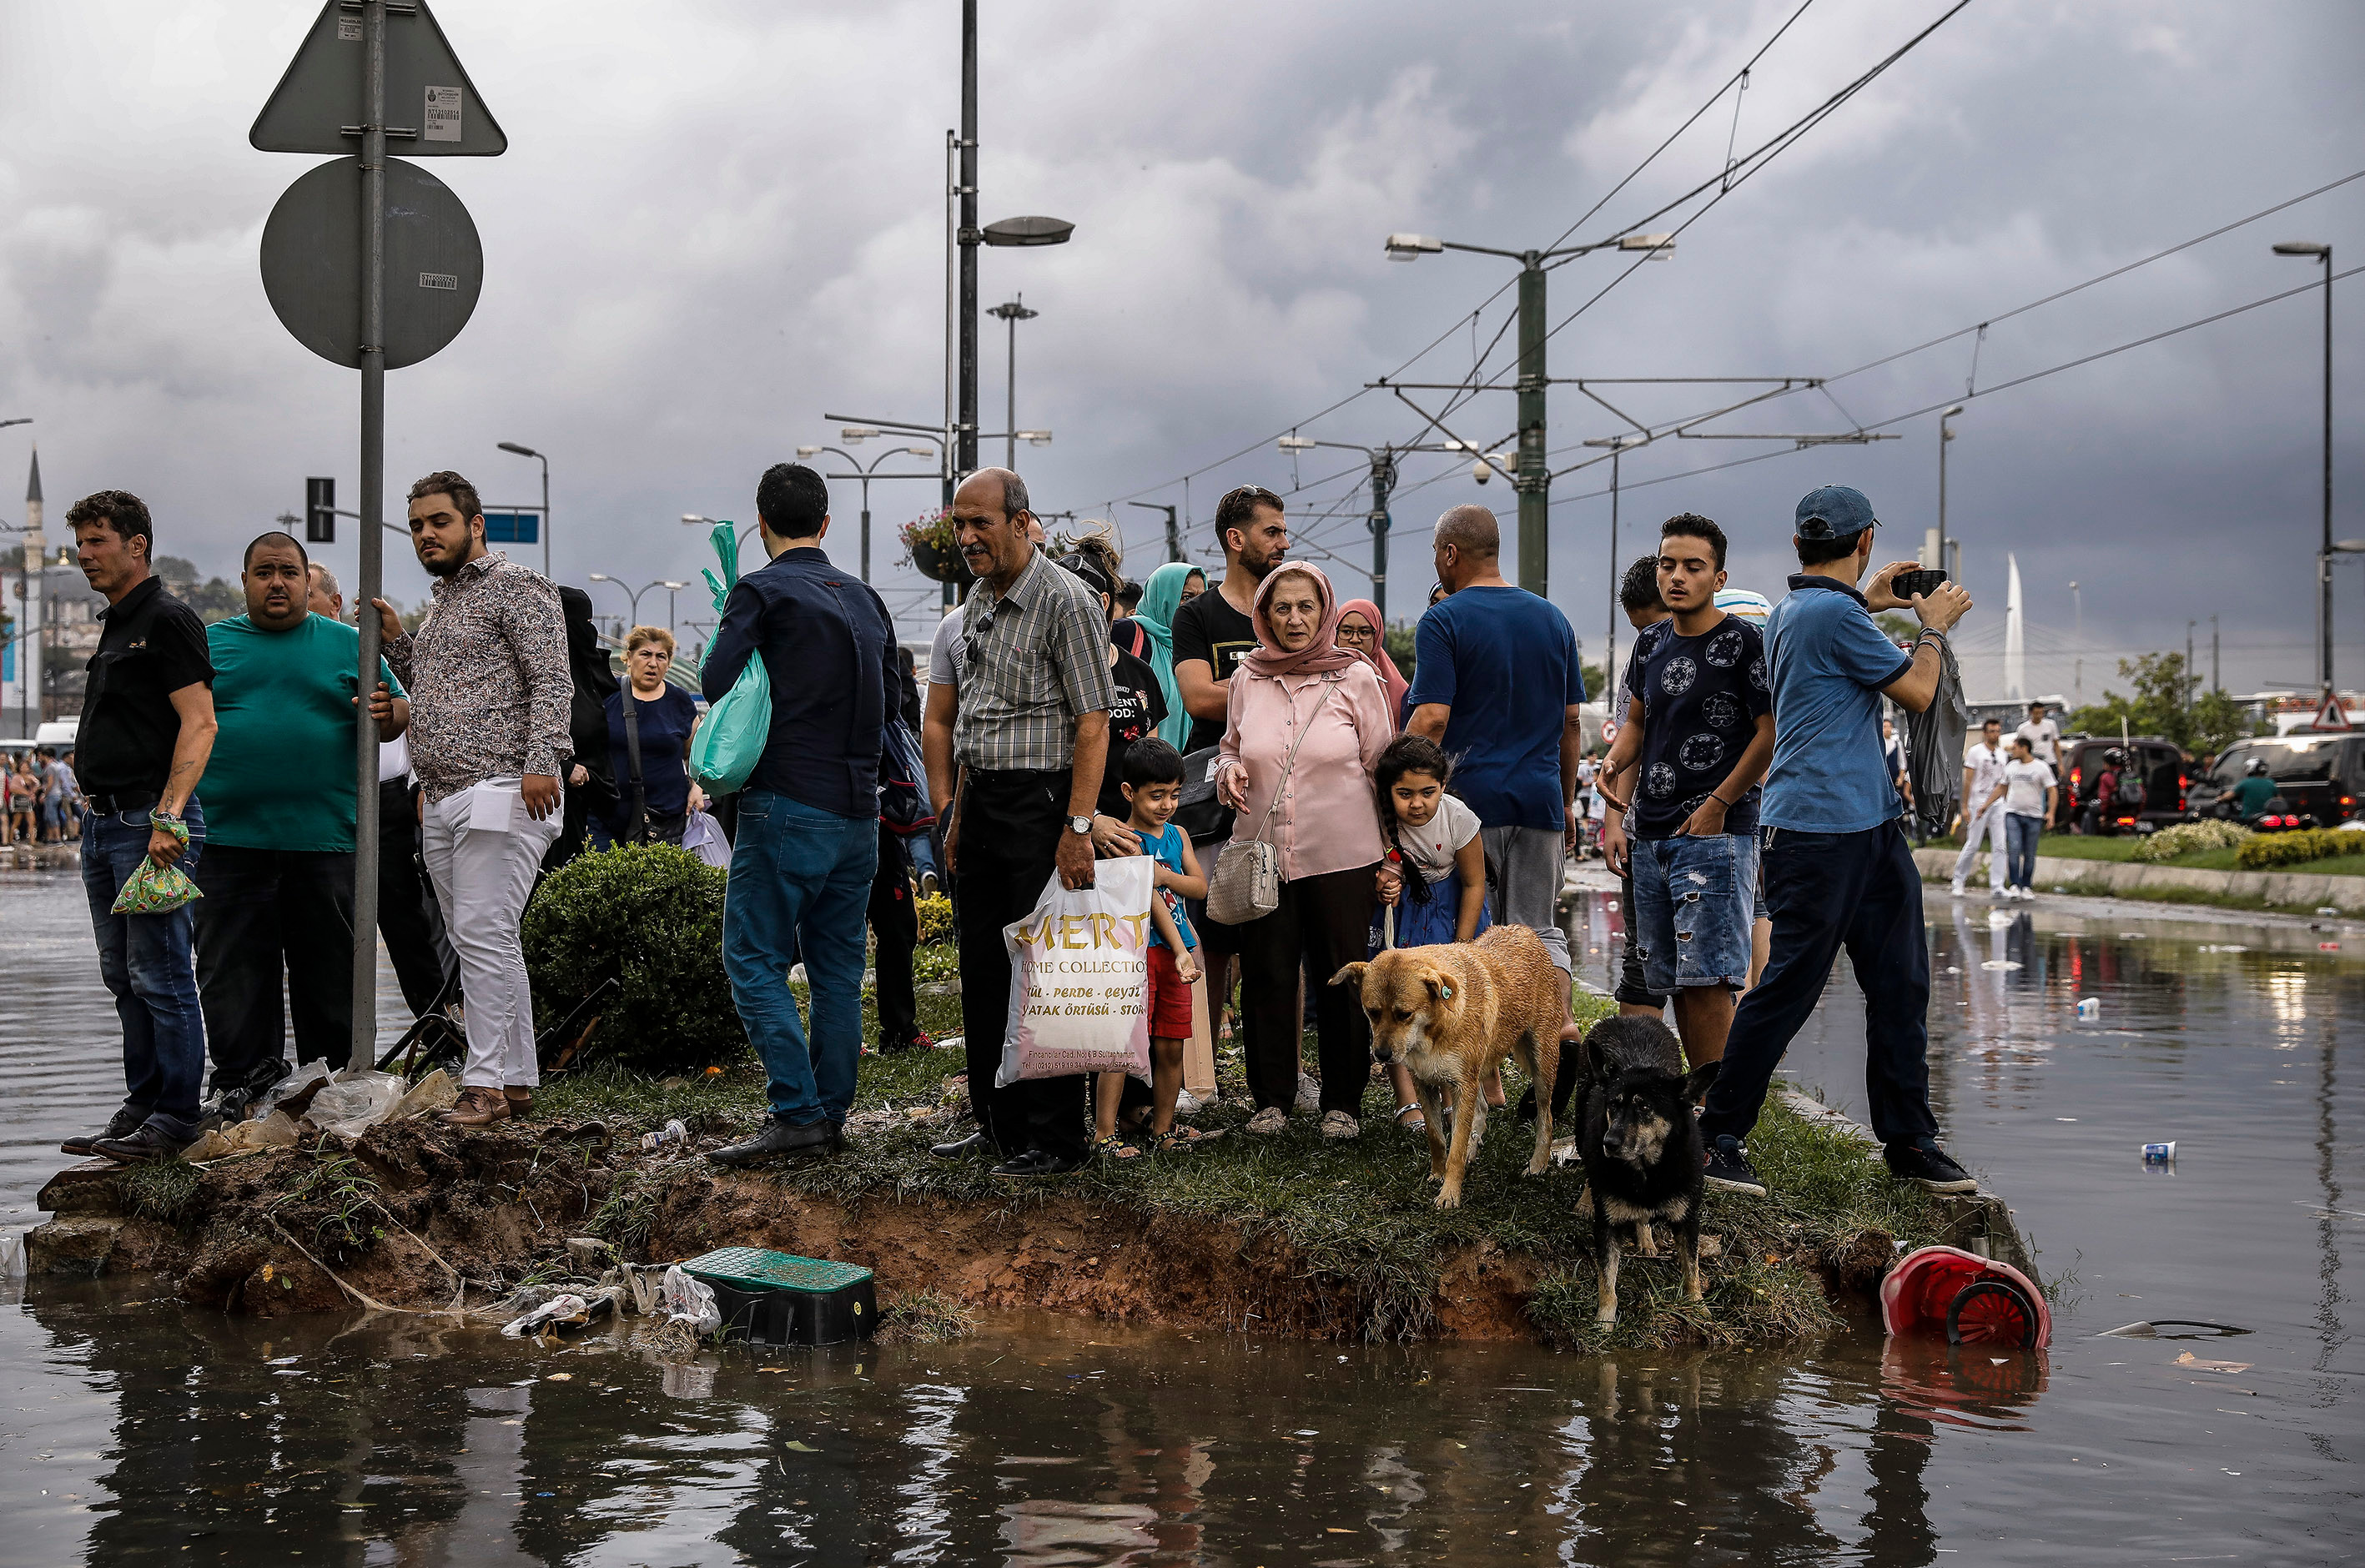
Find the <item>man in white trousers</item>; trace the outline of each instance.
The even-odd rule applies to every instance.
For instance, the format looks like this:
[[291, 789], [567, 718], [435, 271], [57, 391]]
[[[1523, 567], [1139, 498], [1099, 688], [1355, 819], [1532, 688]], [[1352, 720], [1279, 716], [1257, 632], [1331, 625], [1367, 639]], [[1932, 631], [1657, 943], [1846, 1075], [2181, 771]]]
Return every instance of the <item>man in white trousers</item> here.
[[409, 489], [409, 525], [420, 563], [434, 579], [429, 615], [415, 633], [404, 633], [390, 606], [377, 599], [386, 657], [413, 698], [409, 746], [413, 772], [424, 792], [420, 848], [463, 978], [467, 1047], [460, 1099], [443, 1119], [458, 1126], [484, 1126], [529, 1112], [538, 1076], [532, 1003], [519, 928], [541, 859], [559, 831], [560, 782], [572, 755], [569, 719], [572, 685], [560, 600], [548, 579], [486, 547], [481, 503], [475, 488], [458, 474], [443, 470], [420, 479]]
[[1983, 840], [1989, 844], [1990, 890], [2005, 886], [2007, 858], [2002, 801], [1989, 801], [2003, 777], [2003, 767], [2010, 759], [2001, 745], [2001, 720], [1990, 718], [1984, 722], [1979, 742], [1966, 750], [1962, 797], [1963, 844], [1953, 871], [1951, 895], [1961, 898]]

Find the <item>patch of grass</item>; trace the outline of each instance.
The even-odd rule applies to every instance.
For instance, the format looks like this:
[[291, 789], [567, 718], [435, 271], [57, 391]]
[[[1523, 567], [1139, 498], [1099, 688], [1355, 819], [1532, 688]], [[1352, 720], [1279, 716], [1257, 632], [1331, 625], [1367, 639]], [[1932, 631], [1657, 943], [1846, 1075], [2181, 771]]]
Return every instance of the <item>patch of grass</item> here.
[[644, 1253], [667, 1182], [662, 1174], [641, 1169], [629, 1169], [618, 1174], [607, 1196], [586, 1221], [588, 1234], [608, 1240], [617, 1249], [618, 1254], [637, 1257]]
[[376, 1201], [379, 1182], [350, 1154], [322, 1159], [315, 1156], [313, 1164], [295, 1185], [274, 1200], [272, 1209], [312, 1217], [314, 1239], [341, 1261], [371, 1247], [386, 1234], [375, 1216], [381, 1215]]
[[942, 1344], [974, 1333], [978, 1322], [974, 1312], [957, 1298], [936, 1291], [921, 1290], [903, 1296], [888, 1310], [876, 1338], [881, 1342], [925, 1345]]
[[129, 1166], [118, 1178], [125, 1204], [137, 1216], [167, 1223], [176, 1222], [187, 1209], [200, 1186], [202, 1172], [180, 1159]]

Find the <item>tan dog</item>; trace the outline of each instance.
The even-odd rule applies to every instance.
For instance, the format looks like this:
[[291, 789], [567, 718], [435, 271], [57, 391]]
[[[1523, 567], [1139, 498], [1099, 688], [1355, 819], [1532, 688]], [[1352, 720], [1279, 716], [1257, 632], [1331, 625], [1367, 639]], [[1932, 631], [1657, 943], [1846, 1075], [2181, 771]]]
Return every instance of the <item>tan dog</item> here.
[[[1539, 1088], [1536, 1142], [1526, 1173], [1536, 1176], [1547, 1170], [1552, 1135], [1551, 1092], [1557, 1071], [1560, 1031], [1566, 1017], [1567, 982], [1535, 933], [1521, 925], [1495, 926], [1471, 942], [1384, 951], [1372, 961], [1346, 964], [1330, 983], [1356, 982], [1371, 1025], [1373, 1053], [1382, 1063], [1401, 1062], [1412, 1076], [1427, 1126], [1433, 1179], [1442, 1182], [1436, 1207], [1458, 1207], [1470, 1148], [1483, 1134], [1486, 1107], [1481, 1086], [1489, 1069], [1510, 1055]], [[1452, 1092], [1451, 1148], [1440, 1135], [1440, 1104], [1447, 1090]]]

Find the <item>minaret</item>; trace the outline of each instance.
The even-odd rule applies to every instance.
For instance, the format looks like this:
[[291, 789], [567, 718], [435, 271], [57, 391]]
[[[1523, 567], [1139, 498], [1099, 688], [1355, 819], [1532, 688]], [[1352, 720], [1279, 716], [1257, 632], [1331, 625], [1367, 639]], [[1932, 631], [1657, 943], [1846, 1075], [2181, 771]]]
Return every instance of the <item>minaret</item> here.
[[24, 738], [31, 739], [46, 715], [42, 700], [42, 630], [44, 625], [42, 591], [45, 551], [43, 532], [43, 498], [36, 446], [32, 454], [26, 500], [26, 521], [20, 559], [20, 583], [24, 588], [20, 629], [24, 633], [18, 644], [20, 687], [18, 695], [24, 725]]

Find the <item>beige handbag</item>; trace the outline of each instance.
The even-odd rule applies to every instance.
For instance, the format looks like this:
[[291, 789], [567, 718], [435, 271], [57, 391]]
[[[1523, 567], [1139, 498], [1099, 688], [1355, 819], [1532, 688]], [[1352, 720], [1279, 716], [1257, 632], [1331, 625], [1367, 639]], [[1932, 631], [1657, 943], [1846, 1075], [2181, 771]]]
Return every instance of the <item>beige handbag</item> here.
[[1279, 906], [1281, 879], [1278, 849], [1263, 837], [1292, 771], [1296, 752], [1336, 689], [1336, 678], [1327, 678], [1322, 695], [1291, 746], [1263, 816], [1251, 838], [1233, 840], [1222, 848], [1211, 874], [1205, 909], [1208, 918], [1230, 925], [1241, 925], [1272, 913]]

